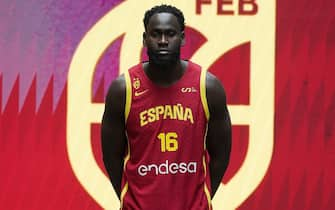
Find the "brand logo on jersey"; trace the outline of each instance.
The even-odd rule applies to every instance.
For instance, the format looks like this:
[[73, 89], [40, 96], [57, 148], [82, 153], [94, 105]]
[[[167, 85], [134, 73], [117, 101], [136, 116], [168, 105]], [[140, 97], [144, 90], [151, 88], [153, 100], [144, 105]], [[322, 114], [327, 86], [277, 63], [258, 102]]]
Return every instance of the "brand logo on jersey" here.
[[140, 91], [135, 91], [135, 93], [134, 93], [136, 97], [141, 95], [147, 92], [148, 90], [147, 88], [146, 90]]
[[182, 89], [181, 87], [181, 92], [186, 93], [197, 92], [197, 89], [193, 87], [183, 87]]
[[179, 174], [183, 174], [188, 173], [192, 174], [197, 172], [197, 162], [184, 162], [176, 163], [174, 162], [170, 163], [167, 159], [164, 163], [158, 164], [140, 165], [137, 170], [139, 175], [141, 176], [145, 176], [149, 174], [158, 175]]

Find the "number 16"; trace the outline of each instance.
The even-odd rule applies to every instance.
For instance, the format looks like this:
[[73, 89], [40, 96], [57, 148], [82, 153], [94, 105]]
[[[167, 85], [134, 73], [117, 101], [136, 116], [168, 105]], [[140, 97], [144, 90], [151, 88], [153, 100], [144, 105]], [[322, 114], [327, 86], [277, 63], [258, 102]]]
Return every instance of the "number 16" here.
[[168, 151], [169, 152], [173, 152], [177, 150], [178, 148], [178, 143], [177, 139], [178, 137], [177, 133], [173, 132], [169, 132], [165, 133], [159, 133], [158, 138], [161, 142], [161, 151], [164, 152]]

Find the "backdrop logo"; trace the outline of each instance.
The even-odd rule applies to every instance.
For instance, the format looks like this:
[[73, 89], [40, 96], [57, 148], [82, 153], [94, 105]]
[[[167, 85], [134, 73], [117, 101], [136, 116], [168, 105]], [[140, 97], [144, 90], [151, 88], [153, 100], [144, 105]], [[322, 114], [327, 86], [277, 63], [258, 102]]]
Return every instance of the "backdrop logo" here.
[[[236, 209], [257, 187], [262, 180], [269, 166], [273, 150], [274, 94], [274, 73], [275, 19], [275, 0], [242, 0], [226, 1], [194, 0], [193, 5], [187, 0], [171, 0], [164, 3], [175, 5], [183, 11], [187, 20], [187, 25], [200, 31], [209, 40], [193, 55], [192, 60], [201, 65], [206, 69], [225, 52], [234, 47], [246, 42], [251, 42], [250, 85], [250, 105], [229, 105], [233, 125], [249, 125], [250, 130], [248, 150], [244, 162], [236, 174], [227, 184], [220, 187], [213, 201], [214, 209]], [[143, 31], [141, 22], [145, 10], [158, 3], [154, 0], [141, 1], [141, 5], [134, 0], [127, 0], [111, 11], [97, 22], [85, 36], [79, 45], [74, 55], [70, 66], [68, 82], [67, 133], [67, 143], [69, 159], [76, 177], [87, 191], [104, 209], [119, 209], [119, 202], [108, 179], [99, 168], [94, 158], [90, 141], [90, 123], [99, 123], [103, 112], [104, 105], [99, 103], [92, 103], [91, 99], [92, 93], [92, 80], [96, 64], [106, 48], [121, 35], [124, 34], [120, 55], [120, 73], [138, 62], [142, 45], [141, 35]], [[133, 18], [124, 18], [130, 13]]]

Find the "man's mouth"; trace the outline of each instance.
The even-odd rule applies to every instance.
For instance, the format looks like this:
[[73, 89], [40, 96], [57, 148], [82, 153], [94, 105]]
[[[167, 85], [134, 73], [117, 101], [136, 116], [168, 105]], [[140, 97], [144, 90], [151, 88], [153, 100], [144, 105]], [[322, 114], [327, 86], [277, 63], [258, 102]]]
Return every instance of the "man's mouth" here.
[[164, 55], [170, 54], [171, 53], [167, 50], [159, 50], [158, 49], [157, 54]]

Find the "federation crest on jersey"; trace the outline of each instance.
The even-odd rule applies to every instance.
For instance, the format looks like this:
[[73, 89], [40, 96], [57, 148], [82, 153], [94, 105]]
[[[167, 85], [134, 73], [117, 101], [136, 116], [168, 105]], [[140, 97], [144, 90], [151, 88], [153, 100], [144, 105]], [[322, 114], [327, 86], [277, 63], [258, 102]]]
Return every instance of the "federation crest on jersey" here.
[[140, 79], [136, 77], [136, 78], [133, 79], [133, 88], [137, 90], [138, 89], [140, 88]]

